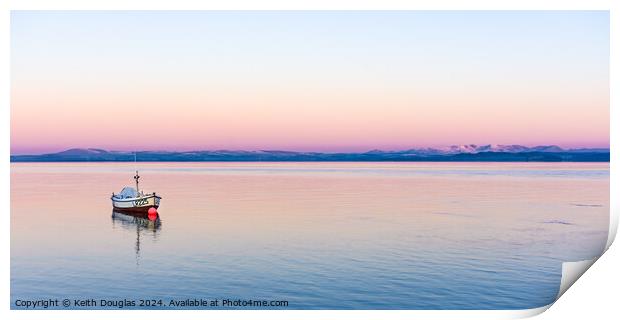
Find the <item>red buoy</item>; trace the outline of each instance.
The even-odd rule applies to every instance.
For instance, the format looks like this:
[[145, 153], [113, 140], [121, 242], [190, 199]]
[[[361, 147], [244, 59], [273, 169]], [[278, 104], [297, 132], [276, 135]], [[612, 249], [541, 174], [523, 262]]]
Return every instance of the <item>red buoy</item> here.
[[153, 207], [150, 207], [148, 211], [148, 219], [151, 220], [156, 220], [158, 214], [157, 210]]

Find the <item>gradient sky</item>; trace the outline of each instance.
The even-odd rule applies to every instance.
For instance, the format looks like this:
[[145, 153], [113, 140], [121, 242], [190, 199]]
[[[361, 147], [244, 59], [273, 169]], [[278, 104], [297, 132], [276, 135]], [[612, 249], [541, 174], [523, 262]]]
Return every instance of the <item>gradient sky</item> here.
[[529, 11], [513, 12], [406, 12], [374, 11], [358, 12], [43, 12], [13, 11], [11, 17], [11, 154], [53, 152], [75, 147], [93, 147], [117, 150], [278, 149], [309, 151], [357, 151], [465, 144], [556, 144], [565, 147], [609, 147], [609, 14], [603, 11], [541, 12]]

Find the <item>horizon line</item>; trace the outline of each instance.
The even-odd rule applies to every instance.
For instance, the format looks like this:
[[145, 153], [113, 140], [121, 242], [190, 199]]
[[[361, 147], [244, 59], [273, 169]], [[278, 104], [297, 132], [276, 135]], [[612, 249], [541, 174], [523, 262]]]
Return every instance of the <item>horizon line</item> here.
[[360, 154], [373, 151], [388, 152], [399, 152], [411, 150], [432, 149], [440, 150], [444, 148], [461, 147], [492, 147], [496, 146], [509, 147], [523, 147], [527, 148], [548, 147], [557, 147], [564, 151], [579, 150], [598, 150], [602, 149], [610, 151], [610, 146], [602, 147], [589, 147], [583, 146], [566, 148], [556, 144], [541, 144], [533, 145], [511, 144], [451, 144], [453, 145], [433, 146], [419, 146], [396, 149], [391, 149], [371, 148], [364, 151], [325, 151], [305, 150], [305, 151], [289, 149], [274, 149], [270, 148], [234, 149], [219, 148], [203, 149], [172, 150], [160, 149], [124, 150], [117, 150], [94, 147], [72, 147], [55, 151], [36, 153], [10, 153], [10, 156], [36, 156], [60, 153], [73, 150], [101, 150], [107, 152], [127, 153], [150, 152], [163, 152], [178, 153], [199, 152], [220, 151], [243, 152], [285, 152], [308, 153], [339, 154], [339, 153]]

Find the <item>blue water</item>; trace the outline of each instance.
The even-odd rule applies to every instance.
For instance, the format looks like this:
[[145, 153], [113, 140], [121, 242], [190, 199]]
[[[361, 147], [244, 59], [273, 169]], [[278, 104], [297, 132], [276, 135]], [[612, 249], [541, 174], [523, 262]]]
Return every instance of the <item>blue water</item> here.
[[[167, 304], [173, 299], [287, 300], [287, 309], [517, 309], [538, 307], [551, 303], [558, 293], [562, 262], [589, 259], [600, 254], [606, 244], [609, 219], [609, 164], [551, 164], [317, 163], [160, 163], [140, 164], [141, 188], [163, 195], [158, 222], [112, 214], [109, 195], [132, 183], [133, 163], [75, 164], [11, 164], [11, 307], [18, 310], [15, 300], [60, 299], [132, 300], [155, 299]], [[211, 309], [263, 309], [259, 307], [217, 307]], [[160, 305], [122, 308], [173, 308]], [[94, 308], [69, 306], [73, 309]]]

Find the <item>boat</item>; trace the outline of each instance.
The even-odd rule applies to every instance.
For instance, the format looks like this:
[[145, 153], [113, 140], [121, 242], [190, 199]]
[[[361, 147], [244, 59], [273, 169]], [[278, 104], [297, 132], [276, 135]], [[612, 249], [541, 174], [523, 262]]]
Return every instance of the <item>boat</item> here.
[[161, 198], [155, 192], [146, 194], [139, 189], [139, 175], [137, 170], [134, 178], [136, 185], [135, 189], [132, 187], [124, 187], [119, 194], [112, 193], [111, 197], [113, 208], [116, 211], [124, 213], [148, 213], [150, 208], [158, 209], [160, 204]]

